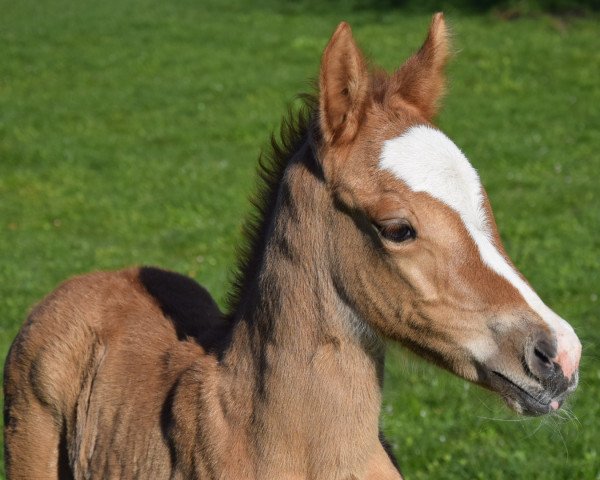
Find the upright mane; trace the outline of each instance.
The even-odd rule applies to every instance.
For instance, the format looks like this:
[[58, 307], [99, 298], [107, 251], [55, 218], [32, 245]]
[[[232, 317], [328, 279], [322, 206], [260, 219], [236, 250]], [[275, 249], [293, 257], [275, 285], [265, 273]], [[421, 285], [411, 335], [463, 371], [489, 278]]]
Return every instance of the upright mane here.
[[291, 106], [283, 117], [278, 136], [274, 132], [270, 138], [270, 148], [260, 154], [257, 168], [258, 178], [256, 189], [250, 200], [254, 208], [245, 221], [242, 228], [243, 241], [237, 248], [237, 257], [231, 287], [226, 298], [227, 317], [232, 320], [247, 297], [253, 296], [253, 284], [261, 262], [269, 229], [275, 210], [279, 188], [287, 166], [303, 144], [309, 141], [316, 141], [319, 134], [315, 120], [318, 109], [318, 102], [316, 96], [309, 94], [298, 95], [302, 105], [295, 108]]

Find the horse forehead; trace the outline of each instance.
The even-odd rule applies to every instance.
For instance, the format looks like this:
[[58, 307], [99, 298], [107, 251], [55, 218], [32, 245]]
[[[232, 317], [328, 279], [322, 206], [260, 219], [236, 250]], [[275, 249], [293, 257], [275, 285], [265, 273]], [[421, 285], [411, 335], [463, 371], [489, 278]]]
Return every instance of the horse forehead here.
[[390, 172], [415, 192], [425, 192], [449, 206], [458, 213], [464, 222], [484, 231], [488, 230], [483, 202], [482, 186], [478, 174], [462, 152], [448, 137], [438, 130], [424, 125], [410, 127], [403, 135], [384, 141], [378, 167]]

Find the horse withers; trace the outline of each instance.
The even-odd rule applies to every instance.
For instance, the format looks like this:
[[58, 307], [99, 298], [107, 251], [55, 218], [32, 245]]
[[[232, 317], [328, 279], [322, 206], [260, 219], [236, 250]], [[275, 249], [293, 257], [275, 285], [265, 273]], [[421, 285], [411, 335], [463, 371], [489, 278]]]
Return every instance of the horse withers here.
[[257, 201], [259, 213], [246, 230], [248, 243], [229, 302], [229, 312], [221, 313], [208, 292], [188, 278], [151, 267], [88, 274], [68, 280], [35, 307], [12, 346], [5, 367], [5, 415], [6, 466], [9, 479], [125, 478], [154, 479], [401, 479], [378, 430], [385, 338], [394, 340], [461, 377], [500, 394], [517, 413], [536, 415], [556, 411], [577, 385], [581, 345], [571, 326], [544, 304], [509, 259], [501, 243], [488, 198], [473, 167], [455, 144], [431, 123], [444, 87], [443, 69], [449, 53], [444, 16], [436, 14], [423, 47], [392, 74], [369, 69], [345, 22], [339, 25], [322, 55], [318, 96], [307, 100], [304, 112], [283, 127], [282, 139], [262, 168], [263, 188]]

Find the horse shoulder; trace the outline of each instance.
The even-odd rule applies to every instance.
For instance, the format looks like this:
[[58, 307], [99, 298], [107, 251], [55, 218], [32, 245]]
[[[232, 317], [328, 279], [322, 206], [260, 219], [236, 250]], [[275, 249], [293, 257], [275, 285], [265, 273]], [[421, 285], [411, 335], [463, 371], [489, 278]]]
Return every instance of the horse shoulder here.
[[[58, 431], [48, 437], [68, 447], [70, 465], [76, 475], [88, 471], [137, 475], [147, 470], [156, 475], [172, 463], [166, 432], [170, 393], [180, 376], [196, 362], [201, 362], [216, 341], [214, 331], [223, 332], [226, 328], [218, 308], [208, 293], [192, 280], [177, 274], [153, 268], [144, 267], [111, 272], [99, 272], [72, 278], [61, 285], [34, 308], [11, 347], [5, 370], [5, 382], [9, 428], [23, 418], [30, 405], [34, 403], [53, 420], [49, 424]], [[126, 449], [114, 449], [119, 443]]]

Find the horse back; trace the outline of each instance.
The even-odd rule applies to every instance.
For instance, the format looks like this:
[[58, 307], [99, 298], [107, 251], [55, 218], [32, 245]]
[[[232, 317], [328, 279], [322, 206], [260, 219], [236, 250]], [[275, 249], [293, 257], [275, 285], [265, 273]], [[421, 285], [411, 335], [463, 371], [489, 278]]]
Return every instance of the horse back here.
[[[193, 280], [177, 274], [154, 268], [143, 267], [111, 272], [100, 272], [73, 278], [60, 286], [34, 308], [11, 347], [5, 366], [5, 454], [9, 478], [34, 478], [43, 474], [47, 478], [81, 478], [92, 472], [110, 477], [135, 478], [170, 476], [173, 460], [169, 436], [172, 395], [181, 376], [190, 368], [203, 362], [211, 364], [228, 327], [211, 295]], [[42, 452], [54, 452], [55, 458], [42, 459], [36, 464], [30, 459], [43, 457]], [[114, 445], [128, 445], [125, 450], [114, 449]]]

